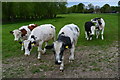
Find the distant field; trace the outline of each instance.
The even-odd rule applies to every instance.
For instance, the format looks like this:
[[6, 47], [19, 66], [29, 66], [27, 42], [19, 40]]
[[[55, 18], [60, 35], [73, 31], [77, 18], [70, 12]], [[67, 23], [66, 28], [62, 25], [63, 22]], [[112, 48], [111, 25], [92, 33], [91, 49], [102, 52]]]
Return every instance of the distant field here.
[[[24, 55], [19, 53], [23, 53], [20, 49], [21, 45], [18, 43], [13, 41], [14, 38], [13, 35], [12, 35], [8, 32], [11, 31], [15, 29], [17, 29], [22, 26], [25, 25], [32, 24], [30, 23], [35, 23], [39, 25], [44, 24], [53, 24], [56, 28], [56, 32], [58, 33], [60, 29], [61, 28], [65, 25], [71, 23], [73, 23], [79, 26], [80, 30], [80, 35], [77, 46], [81, 46], [84, 45], [89, 46], [93, 46], [97, 45], [102, 46], [111, 44], [112, 42], [118, 39], [118, 18], [117, 14], [63, 14], [56, 16], [59, 18], [51, 19], [41, 20], [39, 21], [25, 22], [9, 24], [2, 25], [2, 48], [3, 52], [2, 50], [3, 59], [9, 57], [17, 55]], [[102, 17], [105, 21], [106, 23], [104, 35], [105, 40], [98, 39], [98, 40], [94, 38], [92, 41], [88, 41], [83, 37], [85, 36], [84, 33], [84, 24], [86, 21], [90, 21], [93, 17], [94, 18], [97, 17]]]

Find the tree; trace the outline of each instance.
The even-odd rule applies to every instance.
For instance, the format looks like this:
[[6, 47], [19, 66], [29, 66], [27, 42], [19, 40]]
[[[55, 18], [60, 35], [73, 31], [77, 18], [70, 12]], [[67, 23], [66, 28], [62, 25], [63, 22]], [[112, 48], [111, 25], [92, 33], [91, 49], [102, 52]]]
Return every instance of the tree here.
[[[67, 2], [59, 2], [59, 8], [56, 9], [59, 9], [59, 13], [66, 13], [67, 9], [66, 5], [67, 3]], [[58, 6], [57, 4], [56, 7]]]
[[89, 5], [88, 3], [88, 11], [89, 13], [93, 13], [94, 11], [94, 5], [90, 3]]
[[95, 11], [94, 9], [95, 13], [100, 13], [100, 6], [95, 5], [97, 6], [94, 7]]
[[120, 8], [120, 2], [119, 0], [118, 5]]
[[86, 6], [82, 3], [79, 3], [77, 7], [77, 12], [82, 13], [84, 12], [84, 6]]
[[109, 4], [105, 4], [102, 8], [101, 6], [101, 12], [103, 13], [107, 13], [111, 12], [111, 8]]
[[77, 5], [75, 5], [71, 7], [71, 11], [72, 13], [76, 13], [77, 11]]
[[66, 4], [68, 3], [64, 2], [38, 2], [40, 3], [36, 2], [3, 2], [2, 5], [2, 12], [3, 16], [2, 17], [3, 21], [12, 21], [21, 20], [25, 20], [32, 19], [30, 20], [35, 19], [39, 19], [44, 18], [42, 19], [47, 18], [52, 18], [56, 17], [57, 14], [62, 13], [66, 13]]

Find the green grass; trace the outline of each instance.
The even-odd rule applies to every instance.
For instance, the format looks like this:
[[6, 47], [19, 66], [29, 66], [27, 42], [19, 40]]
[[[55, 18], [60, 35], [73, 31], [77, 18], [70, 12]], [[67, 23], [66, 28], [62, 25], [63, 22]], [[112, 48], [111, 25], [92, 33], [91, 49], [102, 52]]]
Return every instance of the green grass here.
[[[13, 34], [12, 36], [9, 32], [10, 31], [11, 31], [20, 27], [24, 25], [27, 25], [33, 23], [40, 24], [38, 25], [45, 24], [53, 24], [56, 28], [56, 32], [58, 33], [60, 29], [61, 28], [65, 25], [71, 23], [73, 23], [79, 26], [80, 30], [80, 35], [79, 37], [77, 46], [96, 46], [98, 45], [102, 47], [102, 46], [111, 44], [114, 41], [118, 39], [118, 15], [116, 14], [63, 14], [56, 16], [59, 18], [52, 19], [48, 19], [36, 21], [14, 23], [10, 24], [6, 24], [2, 25], [2, 51], [3, 59], [10, 57], [15, 56], [23, 55], [24, 52], [19, 49], [21, 49], [21, 45], [17, 42], [12, 41], [14, 40]], [[102, 17], [104, 19], [106, 23], [104, 35], [105, 40], [97, 39], [95, 39], [95, 36], [92, 41], [88, 41], [85, 39], [84, 30], [84, 24], [86, 21], [90, 21], [93, 17], [94, 18], [97, 17]]]

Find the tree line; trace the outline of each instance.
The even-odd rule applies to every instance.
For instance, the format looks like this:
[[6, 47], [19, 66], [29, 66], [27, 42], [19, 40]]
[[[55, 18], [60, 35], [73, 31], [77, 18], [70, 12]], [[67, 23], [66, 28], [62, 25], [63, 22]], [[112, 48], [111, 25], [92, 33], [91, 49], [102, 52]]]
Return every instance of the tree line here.
[[[77, 4], [79, 5], [74, 5], [70, 7], [67, 9], [67, 13], [116, 13], [120, 12], [120, 6], [111, 6], [108, 4], [106, 4], [101, 7], [96, 5], [95, 7], [94, 5], [90, 3], [90, 4], [87, 5], [89, 6], [86, 6], [82, 3]], [[120, 5], [120, 1], [119, 0], [118, 5]]]
[[68, 3], [64, 2], [3, 2], [2, 5], [2, 21], [5, 22], [14, 21], [27, 20], [40, 19], [51, 18], [55, 18], [57, 14], [62, 13], [64, 13], [66, 10], [66, 4]]
[[86, 6], [82, 3], [77, 4], [79, 5], [74, 5], [70, 7], [68, 7], [66, 6], [67, 2], [2, 2], [2, 19], [3, 23], [9, 22], [29, 20], [40, 19], [51, 18], [55, 18], [57, 14], [70, 13], [113, 13], [120, 12], [120, 0], [118, 3], [118, 6], [111, 6], [108, 4], [103, 5], [102, 7], [98, 6], [95, 6], [92, 4], [91, 3]]

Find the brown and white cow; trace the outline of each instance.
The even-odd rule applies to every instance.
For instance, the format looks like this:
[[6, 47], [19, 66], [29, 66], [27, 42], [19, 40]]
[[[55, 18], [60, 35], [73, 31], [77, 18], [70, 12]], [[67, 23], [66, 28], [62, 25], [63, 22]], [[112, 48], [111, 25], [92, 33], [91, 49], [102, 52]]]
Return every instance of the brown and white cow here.
[[[28, 39], [29, 35], [30, 35], [32, 30], [37, 27], [37, 24], [28, 24], [30, 25], [20, 27], [19, 29], [15, 29], [15, 30], [9, 32], [12, 33], [14, 36], [14, 41], [18, 41], [19, 40], [23, 41]], [[23, 45], [21, 49], [22, 51], [23, 49]]]

